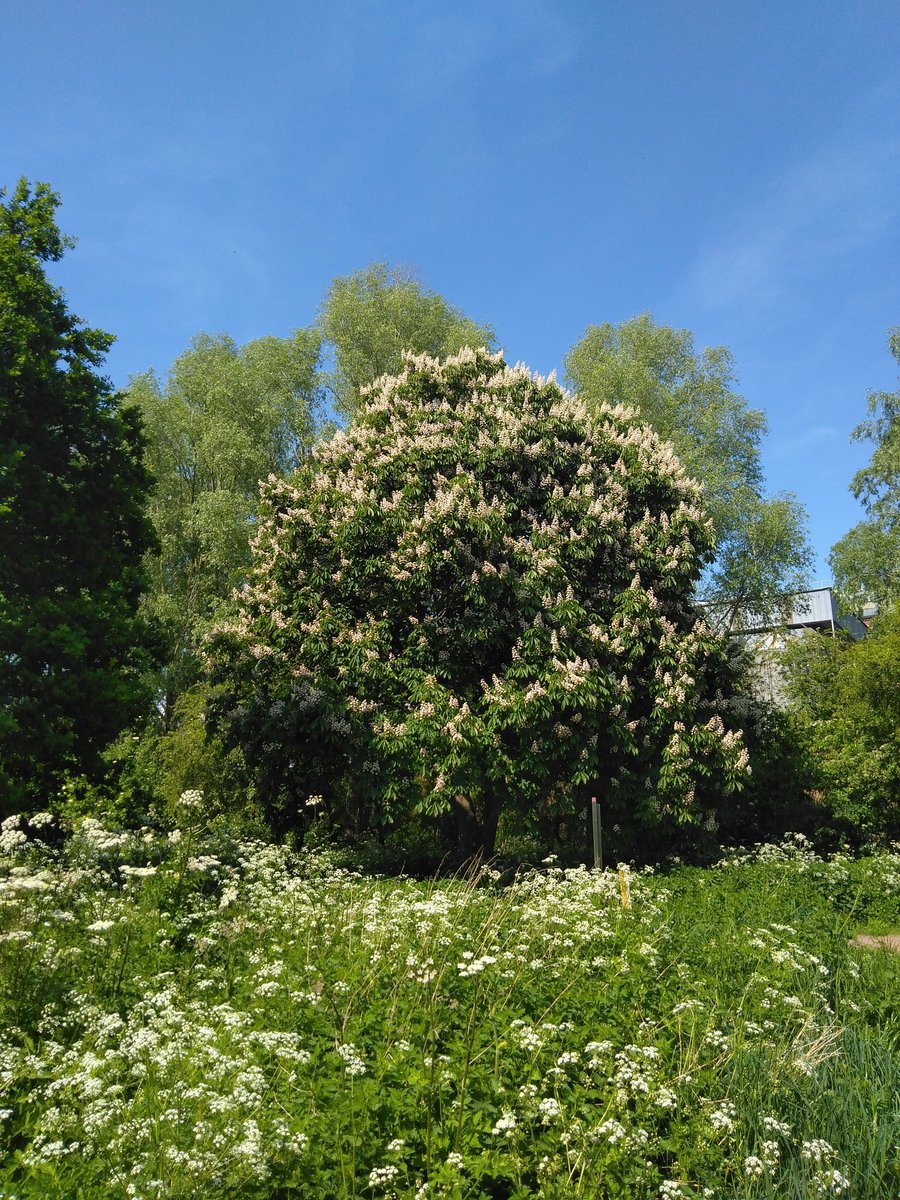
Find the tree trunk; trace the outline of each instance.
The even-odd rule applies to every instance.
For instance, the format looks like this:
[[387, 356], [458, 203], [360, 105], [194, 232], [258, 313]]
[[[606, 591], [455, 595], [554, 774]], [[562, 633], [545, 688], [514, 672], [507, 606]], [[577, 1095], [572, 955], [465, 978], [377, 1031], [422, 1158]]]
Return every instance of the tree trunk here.
[[454, 813], [456, 828], [458, 849], [462, 861], [490, 858], [494, 852], [497, 831], [501, 806], [499, 800], [492, 798], [484, 804], [481, 816], [477, 813], [468, 797], [457, 794], [454, 798]]

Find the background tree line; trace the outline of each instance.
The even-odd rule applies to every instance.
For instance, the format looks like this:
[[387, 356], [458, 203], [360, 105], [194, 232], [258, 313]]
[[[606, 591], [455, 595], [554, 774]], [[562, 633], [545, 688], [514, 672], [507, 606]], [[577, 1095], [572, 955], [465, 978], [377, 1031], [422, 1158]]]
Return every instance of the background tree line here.
[[[406, 349], [445, 358], [467, 345], [496, 349], [497, 335], [403, 272], [380, 263], [331, 283], [314, 322], [285, 338], [267, 337], [239, 346], [226, 335], [198, 334], [162, 380], [147, 372], [116, 395], [98, 372], [110, 336], [83, 326], [43, 270], [71, 245], [54, 224], [58, 197], [43, 184], [32, 189], [23, 181], [0, 209], [2, 412], [0, 523], [8, 547], [0, 580], [3, 686], [0, 745], [5, 808], [14, 808], [38, 793], [63, 786], [92, 804], [104, 777], [121, 802], [138, 808], [198, 786], [212, 798], [241, 795], [246, 782], [241, 755], [207, 729], [206, 635], [226, 617], [250, 569], [263, 480], [286, 478], [309, 463], [312, 447], [340, 426], [353, 427], [363, 390], [380, 376], [399, 372]], [[625, 403], [674, 447], [686, 470], [703, 484], [717, 548], [693, 588], [718, 626], [730, 630], [748, 610], [776, 621], [788, 597], [806, 585], [810, 559], [803, 509], [795, 495], [768, 495], [760, 459], [766, 418], [736, 391], [733, 358], [724, 347], [696, 351], [690, 332], [658, 325], [647, 313], [620, 324], [591, 326], [565, 357], [566, 378], [593, 415]], [[877, 442], [871, 465], [852, 484], [869, 517], [835, 547], [832, 562], [844, 595], [893, 603], [898, 575], [897, 392], [870, 397], [870, 415], [855, 434]], [[766, 777], [766, 753], [786, 741], [760, 733], [757, 754]], [[792, 685], [795, 707], [802, 710], [806, 693]], [[809, 714], [799, 723], [808, 744]]]

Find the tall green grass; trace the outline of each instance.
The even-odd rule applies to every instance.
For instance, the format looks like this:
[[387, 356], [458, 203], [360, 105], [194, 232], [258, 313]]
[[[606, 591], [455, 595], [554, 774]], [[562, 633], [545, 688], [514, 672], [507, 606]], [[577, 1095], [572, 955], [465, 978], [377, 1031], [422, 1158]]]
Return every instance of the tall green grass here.
[[184, 833], [112, 833], [89, 820], [54, 852], [51, 827], [41, 821], [4, 826], [0, 875], [0, 1197], [298, 1197], [593, 1198], [705, 1197], [888, 1200], [899, 1194], [900, 957], [850, 945], [857, 927], [900, 925], [900, 857], [822, 861], [798, 840], [727, 860], [714, 869], [623, 873], [631, 898], [626, 907], [620, 873], [542, 867], [503, 886], [490, 870], [439, 882], [371, 878], [317, 855]]

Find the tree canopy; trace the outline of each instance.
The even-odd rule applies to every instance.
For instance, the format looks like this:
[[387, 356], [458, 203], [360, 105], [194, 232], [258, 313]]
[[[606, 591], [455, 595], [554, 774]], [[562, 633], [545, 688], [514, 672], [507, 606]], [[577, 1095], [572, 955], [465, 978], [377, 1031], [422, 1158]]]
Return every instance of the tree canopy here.
[[642, 419], [673, 446], [688, 474], [703, 484], [705, 508], [713, 520], [717, 556], [700, 581], [699, 593], [726, 629], [748, 612], [776, 621], [787, 597], [806, 588], [811, 556], [807, 540], [804, 509], [792, 493], [766, 497], [760, 451], [767, 419], [734, 390], [735, 370], [731, 354], [724, 346], [695, 351], [692, 333], [657, 324], [645, 313], [622, 323], [591, 326], [564, 359], [568, 379], [588, 408], [624, 402], [636, 406]]
[[338, 820], [360, 823], [390, 821], [410, 812], [457, 815], [464, 845], [490, 849], [501, 811], [518, 810], [526, 820], [544, 806], [570, 807], [577, 789], [601, 779], [613, 813], [637, 823], [700, 819], [697, 781], [714, 771], [727, 789], [741, 784], [747, 752], [711, 702], [724, 647], [692, 605], [693, 586], [712, 544], [697, 485], [687, 478], [668, 445], [625, 409], [597, 404], [593, 412], [556, 386], [483, 351], [464, 350], [452, 357], [407, 356], [402, 371], [365, 390], [353, 424], [313, 450], [313, 465], [289, 480], [270, 480], [254, 543], [254, 563], [235, 619], [217, 630], [212, 651], [215, 725], [243, 748], [261, 799], [279, 826], [302, 829], [311, 806], [323, 805]]
[[478, 324], [438, 294], [423, 287], [408, 271], [377, 262], [360, 271], [334, 279], [320, 308], [319, 327], [333, 351], [334, 368], [329, 379], [335, 411], [346, 416], [355, 412], [361, 390], [379, 377], [400, 371], [404, 351], [444, 356], [454, 353], [468, 345], [494, 348], [495, 336], [491, 326]]
[[173, 365], [163, 386], [152, 372], [133, 378], [128, 389], [129, 402], [140, 412], [147, 435], [147, 459], [155, 480], [148, 507], [159, 545], [148, 557], [146, 609], [166, 632], [170, 654], [159, 685], [162, 711], [169, 718], [175, 701], [200, 674], [198, 646], [220, 603], [227, 599], [249, 565], [251, 536], [261, 481], [271, 474], [284, 475], [304, 461], [318, 432], [320, 335], [314, 330], [300, 329], [288, 338], [264, 337], [240, 347], [228, 336], [199, 335]]
[[[894, 392], [872, 391], [868, 399], [868, 417], [853, 430], [852, 440], [875, 443], [870, 463], [855, 474], [851, 483], [851, 491], [866, 511], [866, 518], [849, 531], [832, 549], [830, 560], [837, 587], [846, 606], [855, 610], [868, 601], [890, 606], [900, 595], [900, 389]], [[894, 358], [900, 365], [900, 326], [890, 334], [889, 347]]]
[[43, 803], [66, 771], [97, 772], [101, 751], [140, 709], [144, 699], [138, 680], [148, 660], [147, 630], [135, 613], [143, 584], [142, 557], [153, 541], [144, 510], [149, 480], [142, 458], [143, 443], [138, 412], [123, 405], [99, 370], [113, 337], [84, 323], [68, 310], [63, 291], [48, 281], [45, 264], [59, 260], [74, 242], [59, 231], [55, 217], [60, 198], [48, 185], [21, 180], [8, 199], [0, 192], [0, 544], [0, 792], [0, 807], [13, 807], [31, 797]]

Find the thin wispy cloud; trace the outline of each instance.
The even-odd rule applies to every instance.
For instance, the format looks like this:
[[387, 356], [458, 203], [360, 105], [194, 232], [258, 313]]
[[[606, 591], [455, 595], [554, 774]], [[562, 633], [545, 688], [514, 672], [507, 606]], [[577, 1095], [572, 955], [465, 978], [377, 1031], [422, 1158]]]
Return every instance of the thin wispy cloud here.
[[836, 442], [843, 444], [844, 432], [831, 425], [818, 425], [806, 429], [798, 435], [776, 440], [768, 445], [768, 455], [773, 458], [793, 457], [816, 448], [832, 448]]
[[[860, 251], [896, 237], [896, 199], [900, 192], [900, 130], [893, 132], [874, 119], [870, 104], [830, 142], [768, 183], [765, 194], [735, 209], [726, 226], [701, 250], [689, 276], [687, 289], [694, 299], [711, 309], [737, 307], [760, 311], [782, 309], [827, 277], [831, 281], [860, 257]], [[891, 87], [893, 103], [900, 106], [900, 89]]]
[[524, 78], [549, 78], [562, 72], [576, 57], [579, 47], [576, 29], [564, 6], [547, 0], [496, 0], [480, 6], [477, 22], [466, 8], [444, 8], [417, 20], [411, 54], [397, 83], [406, 95], [440, 94], [467, 78], [478, 77], [483, 81], [483, 72], [502, 69]]

